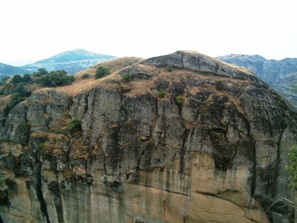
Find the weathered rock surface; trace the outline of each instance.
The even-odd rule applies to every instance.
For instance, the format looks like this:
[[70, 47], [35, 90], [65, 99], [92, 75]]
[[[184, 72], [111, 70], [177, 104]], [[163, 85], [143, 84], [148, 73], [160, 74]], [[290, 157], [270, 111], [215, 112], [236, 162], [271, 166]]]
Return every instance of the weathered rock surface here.
[[[291, 209], [280, 203], [272, 204], [279, 198], [294, 198], [290, 192], [285, 167], [287, 160], [287, 148], [297, 142], [296, 124], [297, 120], [296, 111], [288, 105], [264, 83], [248, 72], [200, 54], [180, 51], [170, 55], [152, 58], [124, 69], [104, 80], [88, 92], [83, 92], [71, 99], [63, 93], [53, 89], [45, 89], [34, 92], [28, 100], [17, 105], [1, 118], [3, 123], [0, 133], [0, 213], [4, 222], [103, 222], [151, 223], [180, 222], [187, 223], [206, 222], [296, 222]], [[72, 133], [66, 126], [75, 118], [81, 121], [81, 130]], [[121, 82], [117, 76], [130, 73], [137, 80], [127, 83]], [[167, 64], [175, 67], [171, 73], [166, 70]], [[182, 103], [177, 103], [176, 96], [182, 97]], [[159, 95], [160, 90], [165, 92], [164, 97]]]

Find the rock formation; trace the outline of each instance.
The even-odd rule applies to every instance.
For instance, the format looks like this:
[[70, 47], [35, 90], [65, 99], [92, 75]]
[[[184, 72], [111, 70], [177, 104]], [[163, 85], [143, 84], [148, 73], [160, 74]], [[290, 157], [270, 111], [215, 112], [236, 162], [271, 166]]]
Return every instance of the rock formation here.
[[[294, 212], [280, 202], [273, 203], [281, 198], [294, 199], [288, 187], [288, 180], [285, 168], [287, 160], [287, 148], [296, 143], [297, 138], [296, 125], [297, 120], [296, 111], [276, 94], [271, 88], [248, 71], [195, 52], [179, 51], [170, 55], [151, 58], [124, 68], [97, 82], [96, 86], [90, 90], [79, 93], [73, 98], [55, 89], [41, 89], [35, 92], [25, 101], [18, 104], [9, 111], [0, 113], [1, 130], [0, 135], [0, 215], [4, 222], [69, 222], [150, 223], [263, 222], [295, 222]], [[81, 124], [74, 132], [68, 125], [74, 120], [79, 120]], [[135, 78], [127, 84], [120, 78], [127, 73]]]

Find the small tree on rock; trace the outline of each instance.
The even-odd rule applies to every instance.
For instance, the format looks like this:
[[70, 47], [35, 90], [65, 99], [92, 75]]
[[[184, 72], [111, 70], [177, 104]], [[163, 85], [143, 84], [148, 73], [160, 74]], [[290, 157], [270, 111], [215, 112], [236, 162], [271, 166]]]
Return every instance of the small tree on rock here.
[[14, 75], [12, 78], [12, 83], [16, 84], [19, 83], [23, 81], [22, 77], [19, 75]]
[[101, 66], [99, 67], [98, 67], [96, 71], [95, 78], [96, 79], [102, 78], [110, 74], [110, 70], [108, 68]]

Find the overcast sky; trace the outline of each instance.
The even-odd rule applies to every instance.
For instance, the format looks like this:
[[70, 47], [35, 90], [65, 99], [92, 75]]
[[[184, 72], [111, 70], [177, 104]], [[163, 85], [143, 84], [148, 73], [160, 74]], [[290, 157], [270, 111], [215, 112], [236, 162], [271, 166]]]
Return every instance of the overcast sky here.
[[81, 48], [98, 53], [113, 55], [118, 57], [127, 56], [136, 56], [144, 58], [167, 54], [179, 50], [194, 50], [212, 56], [217, 56], [231, 54], [259, 54], [268, 59], [281, 59], [289, 57], [297, 57], [297, 0], [184, 0], [180, 1], [154, 0], [49, 0], [3, 0], [0, 4], [0, 63], [12, 64], [12, 61], [21, 60], [38, 60], [47, 58], [64, 51]]

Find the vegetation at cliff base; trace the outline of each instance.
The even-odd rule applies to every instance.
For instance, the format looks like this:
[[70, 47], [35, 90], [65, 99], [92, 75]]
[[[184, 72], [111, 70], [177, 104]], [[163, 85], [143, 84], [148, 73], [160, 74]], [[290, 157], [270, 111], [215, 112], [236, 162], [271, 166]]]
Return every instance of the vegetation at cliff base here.
[[286, 169], [288, 173], [289, 182], [289, 186], [293, 189], [297, 189], [297, 145], [294, 145], [290, 147], [288, 153], [288, 166], [287, 164]]

